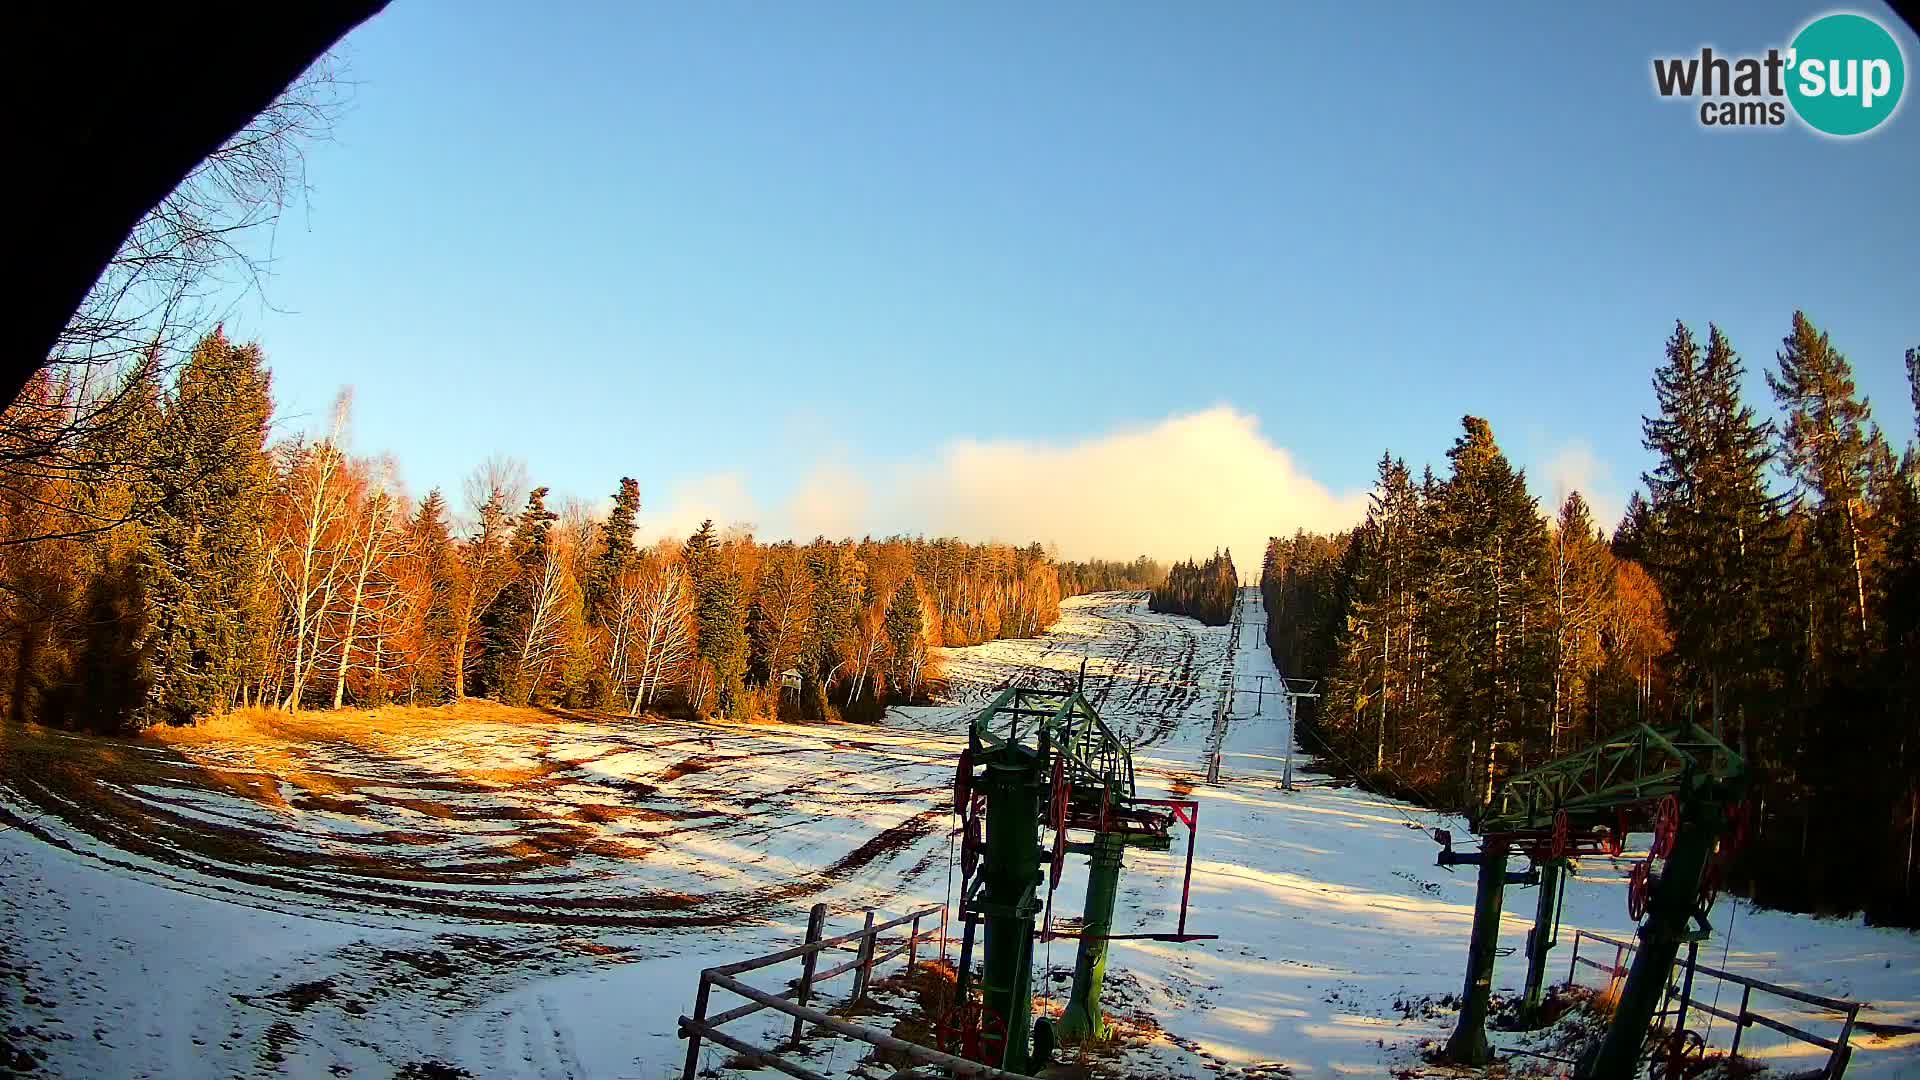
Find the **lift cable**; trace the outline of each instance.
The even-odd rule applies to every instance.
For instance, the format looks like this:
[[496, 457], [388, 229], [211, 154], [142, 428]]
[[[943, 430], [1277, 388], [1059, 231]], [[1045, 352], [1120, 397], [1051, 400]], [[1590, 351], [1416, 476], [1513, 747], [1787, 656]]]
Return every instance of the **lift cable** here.
[[[1720, 970], [1726, 972], [1732, 940], [1734, 924], [1739, 907], [1739, 898], [1729, 895], [1730, 907], [1727, 926], [1724, 934], [1723, 955]], [[1714, 1029], [1715, 1015], [1719, 1005], [1721, 993], [1727, 981], [1723, 978], [1716, 980], [1716, 990], [1713, 1003], [1713, 1011], [1709, 1011], [1709, 1016], [1705, 1038], [1710, 1038]]]
[[[1353, 775], [1356, 786], [1387, 801], [1387, 805], [1405, 818], [1412, 827], [1431, 835], [1433, 829], [1413, 818], [1401, 805], [1401, 800], [1384, 792], [1372, 789], [1361, 779], [1362, 774], [1349, 762], [1323, 740], [1319, 740], [1323, 749], [1337, 760]], [[1388, 772], [1404, 784], [1407, 782], [1388, 767]], [[1407, 785], [1408, 790], [1418, 790], [1411, 785]]]

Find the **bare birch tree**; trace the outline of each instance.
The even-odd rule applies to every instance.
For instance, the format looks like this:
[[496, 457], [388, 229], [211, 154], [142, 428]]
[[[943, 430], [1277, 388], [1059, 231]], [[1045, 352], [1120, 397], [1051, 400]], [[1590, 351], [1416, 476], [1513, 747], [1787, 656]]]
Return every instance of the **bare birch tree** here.
[[[348, 571], [352, 578], [341, 639], [332, 706], [337, 709], [343, 707], [348, 678], [354, 668], [354, 651], [369, 601], [374, 600], [372, 590], [384, 589], [390, 562], [396, 557], [395, 511], [396, 501], [391, 489], [393, 468], [390, 461], [381, 464], [368, 483], [355, 516], [350, 542]], [[373, 662], [378, 663], [377, 650]]]
[[345, 458], [340, 444], [350, 408], [350, 394], [343, 393], [336, 403], [333, 427], [326, 438], [315, 444], [297, 443], [285, 450], [286, 463], [283, 477], [281, 543], [275, 561], [275, 577], [281, 590], [291, 644], [289, 669], [281, 708], [296, 712], [304, 695], [318, 654], [322, 625], [332, 608], [339, 583], [341, 531], [347, 516], [350, 493], [344, 473]]
[[510, 704], [523, 705], [531, 703], [569, 647], [566, 632], [570, 621], [578, 617], [579, 593], [568, 570], [574, 542], [564, 531], [556, 529], [531, 584], [527, 617], [514, 643], [514, 670], [503, 694]]
[[662, 684], [686, 671], [695, 654], [692, 590], [683, 565], [654, 557], [646, 566], [624, 578], [620, 593], [631, 593], [631, 599], [616, 598], [616, 607], [631, 603], [635, 613], [631, 648], [638, 654], [631, 671], [635, 678], [628, 712], [631, 717], [654, 701]]

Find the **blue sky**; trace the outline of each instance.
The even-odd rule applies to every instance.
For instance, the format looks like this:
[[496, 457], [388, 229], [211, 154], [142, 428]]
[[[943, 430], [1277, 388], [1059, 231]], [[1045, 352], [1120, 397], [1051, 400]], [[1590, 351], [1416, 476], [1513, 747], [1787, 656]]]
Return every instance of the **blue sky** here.
[[[229, 325], [264, 342], [287, 430], [320, 425], [339, 386], [354, 385], [356, 446], [395, 454], [411, 488], [449, 487], [490, 452], [521, 456], [556, 491], [598, 498], [637, 475], [659, 532], [709, 510], [778, 532], [819, 528], [1017, 531], [1112, 555], [1233, 543], [1348, 513], [1383, 448], [1438, 464], [1464, 413], [1484, 415], [1543, 496], [1573, 478], [1615, 508], [1645, 467], [1638, 418], [1653, 407], [1649, 378], [1674, 319], [1722, 324], [1759, 378], [1797, 306], [1833, 333], [1898, 443], [1913, 435], [1900, 354], [1920, 341], [1920, 118], [1911, 102], [1875, 135], [1844, 142], [1786, 130], [1704, 131], [1691, 105], [1654, 96], [1651, 57], [1778, 46], [1822, 7], [1773, 3], [1516, 7], [1461, 17], [1443, 4], [1312, 12], [1280, 4], [645, 4], [541, 8], [400, 0], [346, 42], [355, 100], [334, 141], [309, 154], [310, 205], [282, 222], [266, 302], [245, 300]], [[1169, 508], [1155, 490], [1101, 489], [1123, 506], [1089, 532], [1046, 509], [1089, 468], [1130, 470], [1135, 460], [1186, 460], [1225, 518]], [[1861, 7], [1896, 28], [1911, 64], [1920, 47], [1896, 17]], [[1182, 528], [1142, 534], [1129, 521], [1172, 516]]]

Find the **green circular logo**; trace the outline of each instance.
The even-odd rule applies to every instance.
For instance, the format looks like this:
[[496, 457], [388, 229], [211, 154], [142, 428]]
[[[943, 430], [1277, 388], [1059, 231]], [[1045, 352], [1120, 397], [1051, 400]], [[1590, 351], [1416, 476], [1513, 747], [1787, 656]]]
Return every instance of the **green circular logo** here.
[[1886, 121], [1898, 107], [1904, 88], [1904, 57], [1896, 40], [1874, 20], [1857, 14], [1841, 13], [1821, 17], [1808, 24], [1794, 39], [1789, 50], [1788, 97], [1796, 113], [1811, 127], [1829, 135], [1846, 137], [1867, 133]]

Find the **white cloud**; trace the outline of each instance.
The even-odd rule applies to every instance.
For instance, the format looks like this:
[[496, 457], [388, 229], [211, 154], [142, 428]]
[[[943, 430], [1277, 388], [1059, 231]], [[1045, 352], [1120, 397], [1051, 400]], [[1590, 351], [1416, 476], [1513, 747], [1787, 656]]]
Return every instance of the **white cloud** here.
[[1364, 512], [1364, 495], [1337, 496], [1300, 470], [1286, 450], [1268, 441], [1254, 416], [1224, 406], [1062, 445], [1014, 441], [962, 441], [947, 446], [932, 463], [901, 468], [895, 494], [904, 516], [930, 532], [1056, 544], [1066, 558], [1153, 556], [1164, 559], [1209, 555], [1215, 547], [1230, 547], [1243, 573], [1257, 569], [1268, 535], [1291, 533], [1297, 526], [1322, 531], [1352, 525]]
[[742, 473], [729, 471], [705, 474], [689, 478], [674, 485], [659, 511], [645, 510], [640, 516], [639, 543], [645, 546], [666, 538], [683, 538], [695, 532], [704, 520], [711, 519], [722, 529], [754, 520], [754, 505]]
[[[1165, 560], [1208, 555], [1217, 547], [1230, 547], [1243, 574], [1256, 574], [1267, 537], [1301, 528], [1326, 531], [1350, 526], [1364, 514], [1365, 493], [1335, 494], [1298, 468], [1290, 453], [1263, 435], [1256, 417], [1224, 406], [1059, 444], [1019, 440], [957, 440], [938, 449], [930, 459], [882, 464], [862, 473], [837, 461], [819, 463], [777, 511], [760, 517], [763, 538], [909, 533], [1056, 545], [1064, 558], [1129, 558], [1143, 553]], [[702, 508], [683, 504], [677, 490], [656, 522], [691, 529], [706, 515], [724, 522], [755, 517], [737, 475], [723, 474], [690, 485]], [[716, 504], [735, 508], [731, 517], [705, 509]]]
[[1595, 522], [1610, 532], [1618, 523], [1624, 510], [1624, 501], [1610, 465], [1598, 458], [1586, 443], [1575, 441], [1564, 444], [1546, 460], [1537, 479], [1530, 477], [1535, 492], [1545, 491], [1540, 510], [1549, 517], [1556, 516], [1560, 506], [1570, 492], [1578, 490], [1591, 508]]
[[850, 467], [837, 462], [816, 464], [789, 499], [781, 518], [792, 538], [802, 541], [820, 535], [835, 538], [860, 535], [873, 530], [869, 517], [868, 484]]

